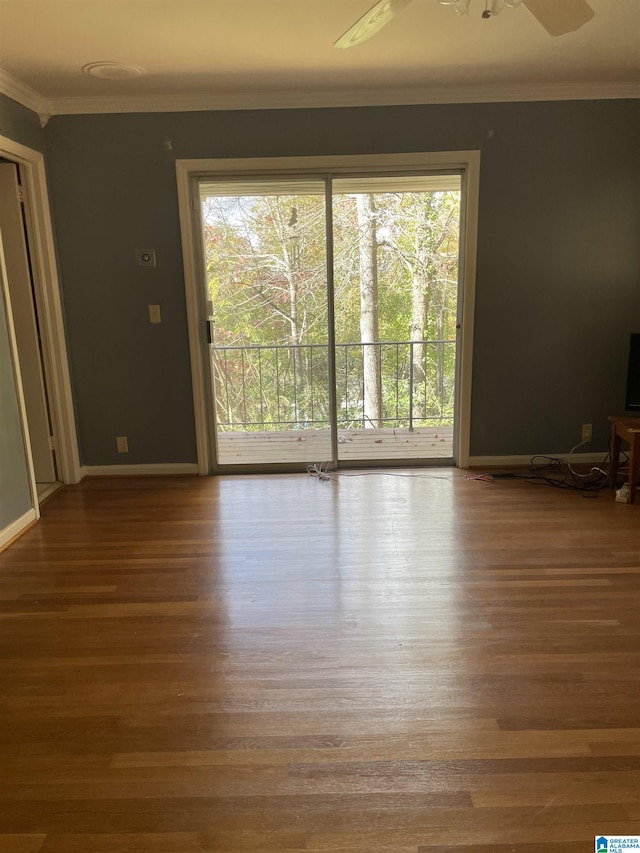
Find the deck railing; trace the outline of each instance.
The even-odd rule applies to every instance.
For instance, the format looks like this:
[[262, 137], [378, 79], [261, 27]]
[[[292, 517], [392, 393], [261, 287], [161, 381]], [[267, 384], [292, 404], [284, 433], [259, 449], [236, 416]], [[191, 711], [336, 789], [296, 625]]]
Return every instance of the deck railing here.
[[[339, 428], [387, 427], [412, 429], [421, 426], [451, 424], [453, 417], [455, 380], [455, 340], [371, 342], [336, 344], [336, 393]], [[225, 431], [262, 431], [309, 428], [327, 428], [330, 423], [328, 346], [321, 344], [267, 346], [255, 345], [211, 346], [211, 353], [216, 392], [216, 412], [218, 429]], [[373, 420], [365, 415], [365, 385], [364, 376], [365, 348], [375, 348], [380, 371], [380, 417]]]

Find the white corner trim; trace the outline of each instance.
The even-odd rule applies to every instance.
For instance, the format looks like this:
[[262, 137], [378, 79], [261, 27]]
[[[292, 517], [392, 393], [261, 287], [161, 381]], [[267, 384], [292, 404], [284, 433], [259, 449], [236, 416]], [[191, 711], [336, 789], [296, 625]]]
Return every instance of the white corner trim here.
[[80, 468], [82, 478], [96, 476], [162, 476], [185, 475], [198, 475], [198, 467], [197, 463], [160, 463], [158, 464], [135, 464], [84, 466]]
[[0, 533], [0, 549], [21, 533], [23, 530], [37, 519], [38, 515], [35, 509], [32, 508], [20, 517], [3, 529]]
[[[506, 456], [469, 456], [468, 468], [505, 467], [517, 467], [530, 466], [532, 457], [537, 456], [551, 457], [555, 459], [567, 460], [570, 454], [566, 453], [553, 453], [518, 455]], [[577, 464], [592, 464], [603, 463], [608, 452], [604, 450], [600, 452], [580, 453], [575, 453], [571, 455], [571, 460]]]
[[458, 311], [457, 322], [461, 327], [458, 337], [458, 365], [456, 381], [458, 399], [457, 404], [458, 408], [456, 420], [455, 450], [457, 463], [461, 468], [469, 465], [471, 433], [471, 394], [473, 370], [473, 350], [475, 307], [475, 286], [476, 278], [480, 167], [480, 151], [471, 151], [465, 153], [465, 165], [462, 176], [463, 186], [461, 199], [462, 203], [460, 214], [460, 248], [459, 259], [461, 279], [458, 296], [463, 311]]
[[189, 334], [189, 345], [192, 381], [198, 467], [198, 474], [207, 475], [211, 469], [211, 456], [209, 450], [209, 423], [207, 413], [207, 395], [205, 391], [205, 383], [208, 379], [203, 360], [201, 337], [201, 310], [200, 301], [203, 297], [204, 289], [199, 283], [196, 247], [199, 243], [194, 220], [195, 213], [191, 205], [191, 182], [189, 161], [176, 160], [176, 174], [186, 303]]
[[42, 126], [46, 125], [48, 118], [52, 113], [54, 109], [53, 104], [50, 100], [15, 77], [0, 66], [0, 92], [10, 98], [38, 114], [41, 122]]
[[26, 188], [25, 207], [29, 236], [34, 248], [32, 261], [41, 331], [44, 345], [44, 360], [47, 385], [51, 399], [52, 417], [58, 440], [58, 453], [59, 474], [64, 483], [70, 484], [78, 481], [80, 463], [67, 348], [60, 289], [44, 158], [41, 154], [24, 171]]
[[387, 90], [365, 89], [308, 90], [303, 87], [290, 91], [265, 91], [225, 93], [107, 97], [60, 97], [47, 102], [53, 115], [244, 110], [352, 107], [438, 104], [617, 99], [640, 98], [640, 86], [634, 83], [596, 84], [588, 85], [557, 85], [509, 87], [499, 86], [453, 88], [449, 87]]

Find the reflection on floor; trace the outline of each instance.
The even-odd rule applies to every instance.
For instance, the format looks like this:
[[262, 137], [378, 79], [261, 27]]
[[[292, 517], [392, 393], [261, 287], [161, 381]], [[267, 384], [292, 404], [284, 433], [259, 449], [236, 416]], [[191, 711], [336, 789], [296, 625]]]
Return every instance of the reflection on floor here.
[[639, 506], [616, 504], [610, 488], [586, 501], [580, 494], [514, 480], [477, 482], [455, 469], [432, 469], [345, 473], [323, 483], [304, 474], [200, 477], [96, 477], [60, 491], [45, 505], [41, 521], [0, 555], [0, 669], [2, 680], [0, 744], [0, 851], [15, 853], [497, 853], [586, 853], [601, 834], [640, 835], [640, 567]]

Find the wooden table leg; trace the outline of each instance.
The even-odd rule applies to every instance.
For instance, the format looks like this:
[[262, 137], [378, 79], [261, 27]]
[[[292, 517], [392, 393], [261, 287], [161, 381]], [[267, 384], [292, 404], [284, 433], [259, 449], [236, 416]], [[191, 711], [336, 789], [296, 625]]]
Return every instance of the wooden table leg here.
[[633, 436], [630, 443], [629, 460], [629, 503], [635, 503], [636, 491], [638, 483], [638, 464], [640, 460], [635, 452], [637, 449], [637, 438]]
[[610, 452], [610, 487], [615, 490], [616, 487], [621, 439], [617, 432], [615, 423], [613, 423], [611, 429]]

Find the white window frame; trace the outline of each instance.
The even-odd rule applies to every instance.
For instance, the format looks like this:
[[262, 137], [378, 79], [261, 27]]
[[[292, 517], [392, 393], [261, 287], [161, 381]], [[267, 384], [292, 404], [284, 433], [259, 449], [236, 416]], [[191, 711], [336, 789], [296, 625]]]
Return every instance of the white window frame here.
[[399, 154], [205, 159], [176, 160], [177, 187], [183, 258], [197, 449], [198, 473], [205, 476], [212, 471], [206, 386], [208, 375], [204, 361], [203, 321], [206, 316], [201, 278], [201, 260], [198, 253], [201, 238], [198, 233], [200, 213], [192, 207], [192, 183], [197, 178], [226, 178], [274, 177], [290, 175], [330, 175], [339, 177], [349, 173], [402, 171], [461, 170], [464, 204], [461, 214], [461, 287], [462, 305], [458, 360], [458, 428], [454, 453], [458, 467], [468, 468], [470, 449], [471, 390], [479, 188], [480, 151], [426, 152]]

